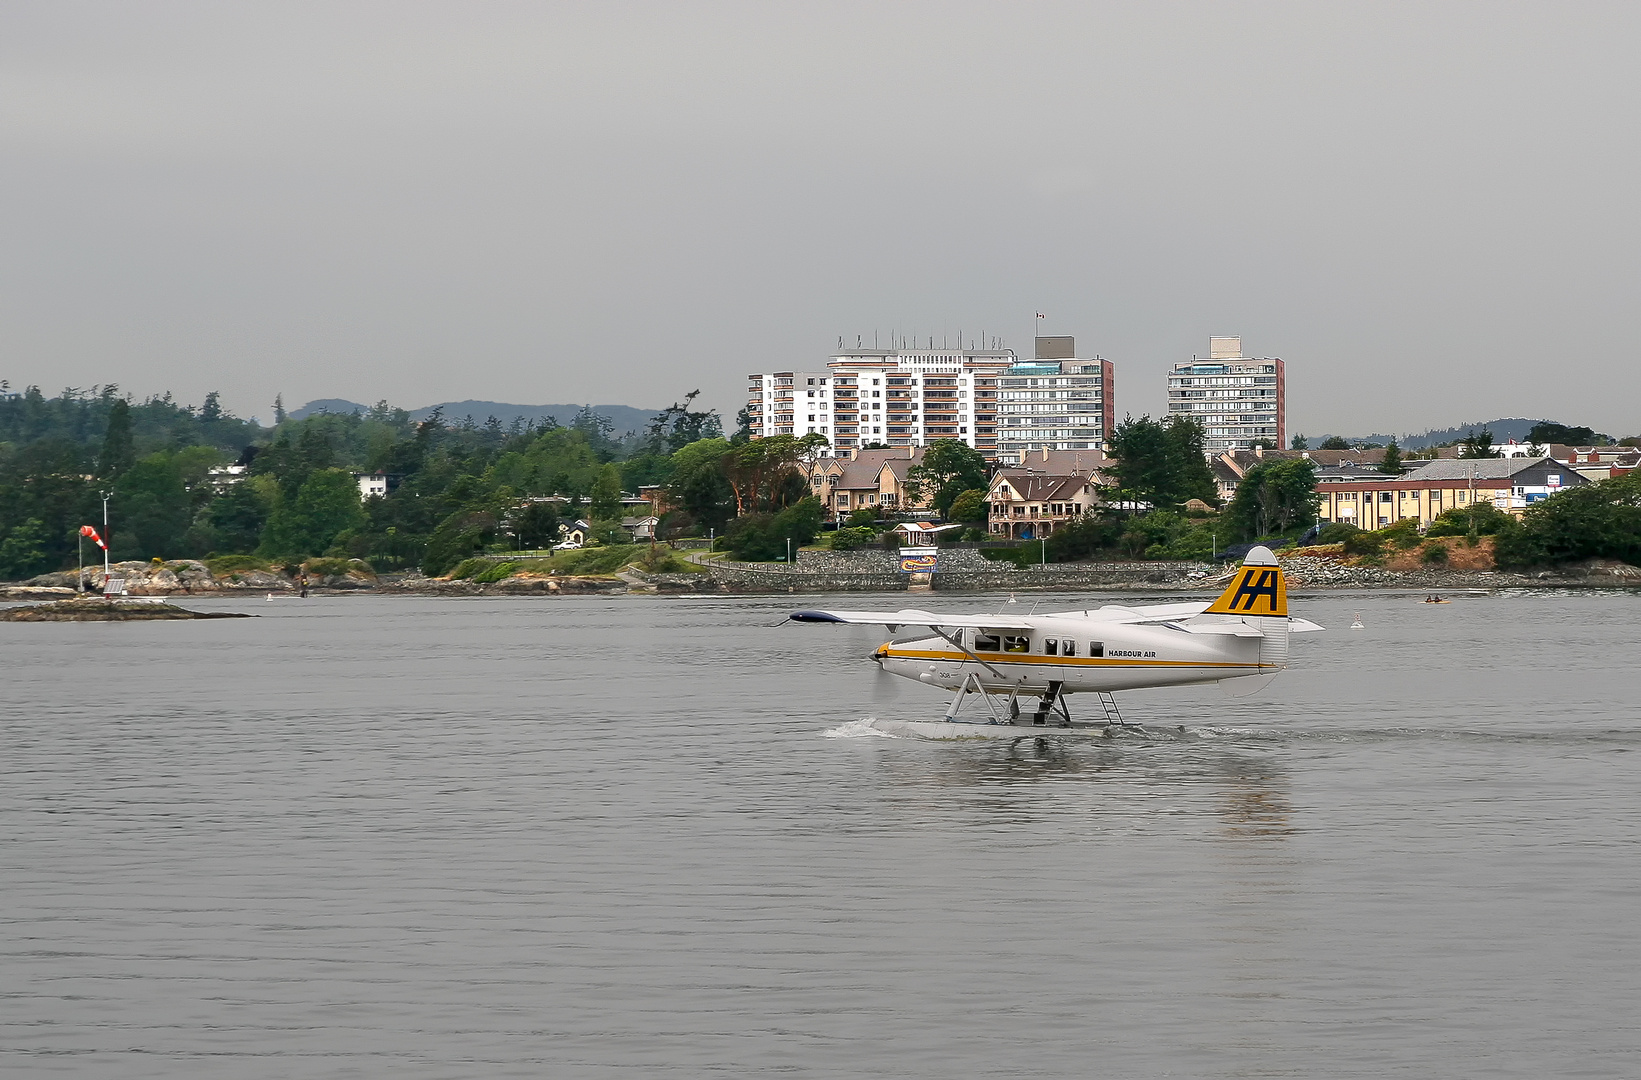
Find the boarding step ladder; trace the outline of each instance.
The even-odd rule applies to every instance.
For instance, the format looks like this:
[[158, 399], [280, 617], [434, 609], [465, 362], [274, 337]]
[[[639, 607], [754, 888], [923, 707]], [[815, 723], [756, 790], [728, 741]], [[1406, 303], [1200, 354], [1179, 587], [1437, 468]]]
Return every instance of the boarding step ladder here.
[[1101, 691], [1096, 695], [1105, 712], [1105, 721], [1108, 727], [1126, 727], [1130, 726], [1123, 720], [1113, 695], [1108, 691]]

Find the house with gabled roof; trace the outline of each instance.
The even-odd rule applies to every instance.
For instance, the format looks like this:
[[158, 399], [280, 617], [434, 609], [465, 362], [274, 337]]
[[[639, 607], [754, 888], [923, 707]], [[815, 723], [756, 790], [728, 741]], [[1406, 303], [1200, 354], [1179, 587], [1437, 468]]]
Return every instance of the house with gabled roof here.
[[909, 471], [923, 461], [924, 449], [920, 447], [898, 447], [878, 450], [854, 450], [851, 455], [818, 459], [810, 471], [811, 492], [820, 500], [828, 516], [834, 520], [842, 520], [855, 510], [863, 508], [887, 514], [920, 509], [928, 504], [911, 502], [904, 491]]
[[1099, 503], [1100, 478], [1092, 474], [1055, 474], [1007, 468], [998, 472], [993, 478], [987, 493], [989, 512], [988, 531], [994, 538], [1018, 540], [1041, 539], [1092, 509]]

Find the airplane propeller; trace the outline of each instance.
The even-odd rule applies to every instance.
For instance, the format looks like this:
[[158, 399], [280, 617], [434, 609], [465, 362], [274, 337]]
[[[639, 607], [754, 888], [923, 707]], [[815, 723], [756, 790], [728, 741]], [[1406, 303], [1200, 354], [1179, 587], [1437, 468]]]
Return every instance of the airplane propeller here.
[[904, 680], [888, 672], [874, 652], [873, 657], [876, 669], [873, 680], [872, 699], [875, 704], [886, 705], [900, 700], [904, 689]]

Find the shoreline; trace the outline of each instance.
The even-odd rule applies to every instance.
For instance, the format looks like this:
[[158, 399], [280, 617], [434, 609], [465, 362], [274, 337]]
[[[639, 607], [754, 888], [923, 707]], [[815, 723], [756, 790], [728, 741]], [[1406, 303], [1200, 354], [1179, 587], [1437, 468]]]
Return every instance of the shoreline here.
[[[701, 572], [648, 574], [631, 565], [611, 575], [515, 575], [490, 583], [425, 577], [416, 571], [338, 576], [309, 581], [305, 589], [310, 595], [507, 596], [614, 595], [633, 594], [764, 595], [807, 593], [1013, 593], [1078, 592], [1160, 594], [1213, 592], [1224, 587], [1232, 573], [1208, 563], [1053, 563], [1023, 568], [962, 564], [930, 574], [901, 574], [891, 561], [878, 557], [842, 559], [828, 551], [793, 565], [702, 561]], [[1318, 593], [1349, 591], [1495, 592], [1500, 590], [1641, 589], [1641, 568], [1603, 560], [1528, 572], [1448, 568], [1391, 569], [1349, 565], [1327, 559], [1299, 556], [1283, 560], [1291, 590]], [[208, 572], [174, 574], [162, 568], [126, 568], [128, 596], [177, 599], [297, 597], [304, 585], [282, 574], [267, 572], [212, 577]], [[66, 600], [75, 597], [72, 571], [0, 586], [0, 604]]]

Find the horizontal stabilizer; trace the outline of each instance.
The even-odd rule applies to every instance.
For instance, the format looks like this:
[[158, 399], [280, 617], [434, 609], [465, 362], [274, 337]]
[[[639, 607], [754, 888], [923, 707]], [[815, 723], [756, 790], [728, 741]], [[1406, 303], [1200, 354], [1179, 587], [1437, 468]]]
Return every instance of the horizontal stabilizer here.
[[1232, 636], [1250, 638], [1260, 638], [1265, 636], [1261, 630], [1249, 624], [1240, 622], [1202, 623], [1187, 622], [1189, 623], [1170, 623], [1169, 626], [1196, 635]]

